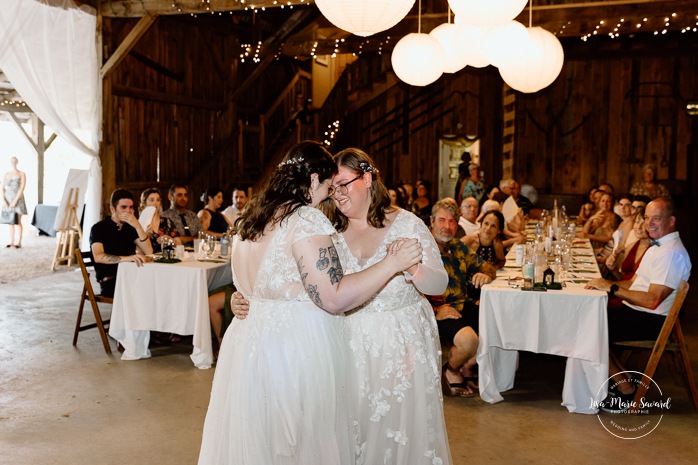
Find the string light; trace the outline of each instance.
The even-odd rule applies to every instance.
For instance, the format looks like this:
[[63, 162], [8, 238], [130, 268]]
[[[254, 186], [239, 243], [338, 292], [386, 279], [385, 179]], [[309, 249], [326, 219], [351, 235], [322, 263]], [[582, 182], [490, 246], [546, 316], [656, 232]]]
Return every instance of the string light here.
[[326, 130], [324, 133], [325, 138], [322, 142], [328, 147], [330, 147], [335, 136], [340, 130], [340, 124], [339, 119], [328, 125]]

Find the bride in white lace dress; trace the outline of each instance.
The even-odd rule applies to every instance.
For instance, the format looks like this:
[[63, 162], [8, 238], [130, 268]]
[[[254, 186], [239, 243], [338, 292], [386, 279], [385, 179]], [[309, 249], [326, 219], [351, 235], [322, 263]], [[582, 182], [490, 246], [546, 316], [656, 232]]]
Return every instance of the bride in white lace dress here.
[[347, 276], [366, 269], [385, 258], [385, 246], [399, 237], [417, 238], [423, 246], [423, 261], [400, 276], [396, 276], [376, 295], [367, 302], [348, 313], [345, 319], [348, 340], [349, 378], [355, 380], [351, 394], [354, 445], [356, 465], [391, 464], [395, 465], [414, 464], [448, 465], [452, 463], [445, 425], [440, 377], [441, 354], [436, 323], [432, 308], [422, 294], [440, 295], [445, 291], [448, 280], [436, 243], [421, 219], [406, 211], [391, 207], [388, 191], [379, 178], [370, 157], [359, 149], [347, 149], [334, 156], [340, 170], [333, 180], [336, 190], [333, 197], [336, 210], [326, 212], [340, 233], [337, 249]]
[[325, 216], [314, 207], [332, 192], [331, 179], [337, 169], [329, 153], [318, 143], [302, 142], [290, 150], [265, 187], [250, 203], [237, 222], [238, 234], [234, 239], [232, 260], [234, 280], [238, 288], [249, 300], [251, 312], [246, 320], [234, 319], [226, 333], [218, 360], [198, 463], [202, 465], [333, 465], [354, 464], [350, 435], [351, 423], [348, 419], [347, 366], [342, 317], [336, 314], [359, 305], [381, 289], [391, 277], [421, 261], [421, 245], [415, 240], [396, 240], [386, 258], [362, 273], [345, 277], [332, 240], [335, 231]]

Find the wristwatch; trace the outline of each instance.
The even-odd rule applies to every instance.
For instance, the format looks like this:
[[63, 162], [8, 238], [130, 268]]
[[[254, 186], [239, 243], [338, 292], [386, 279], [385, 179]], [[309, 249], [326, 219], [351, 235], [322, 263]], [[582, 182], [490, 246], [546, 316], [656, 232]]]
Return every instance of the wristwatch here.
[[612, 284], [608, 293], [610, 297], [615, 297], [615, 293], [619, 290], [619, 286], [616, 284]]

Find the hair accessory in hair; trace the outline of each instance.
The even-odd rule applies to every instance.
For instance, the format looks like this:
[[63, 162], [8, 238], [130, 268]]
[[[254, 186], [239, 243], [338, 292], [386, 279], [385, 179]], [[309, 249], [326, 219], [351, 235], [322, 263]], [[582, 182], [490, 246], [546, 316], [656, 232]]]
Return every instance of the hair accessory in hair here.
[[377, 173], [378, 171], [375, 167], [370, 164], [366, 162], [360, 162], [359, 164], [359, 168], [364, 172]]
[[304, 161], [303, 157], [294, 158], [296, 157], [287, 160], [278, 164], [278, 167], [281, 167], [294, 164], [299, 164]]

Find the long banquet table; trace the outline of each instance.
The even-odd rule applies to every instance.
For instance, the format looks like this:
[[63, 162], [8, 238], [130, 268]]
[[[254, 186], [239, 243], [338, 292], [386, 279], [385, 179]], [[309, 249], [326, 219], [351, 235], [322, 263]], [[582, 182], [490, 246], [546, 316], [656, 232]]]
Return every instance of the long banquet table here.
[[147, 263], [140, 267], [130, 262], [119, 264], [118, 274], [110, 323], [109, 334], [121, 343], [124, 348], [121, 360], [136, 360], [151, 357], [148, 347], [151, 330], [186, 335], [193, 335], [193, 351], [191, 358], [196, 367], [204, 369], [210, 368], [213, 362], [213, 355], [208, 302], [208, 290], [232, 283], [230, 261], [208, 261], [187, 260], [174, 264]]
[[[521, 268], [514, 265], [514, 256], [510, 255], [504, 268], [498, 271], [497, 279], [482, 288], [479, 318], [480, 338], [477, 356], [479, 368], [479, 387], [481, 398], [490, 403], [501, 402], [503, 398], [500, 393], [513, 388], [519, 350], [558, 355], [567, 357], [562, 402], [569, 412], [592, 414], [597, 412], [591, 401], [603, 401], [607, 395], [606, 382], [608, 375], [608, 332], [606, 312], [607, 296], [605, 292], [584, 289], [584, 283], [577, 279], [573, 282], [566, 282], [562, 290], [534, 291], [522, 291], [510, 278], [521, 276]], [[599, 276], [589, 242], [575, 241], [577, 246], [572, 249], [574, 261], [572, 274], [577, 278], [581, 276], [587, 279]]]

